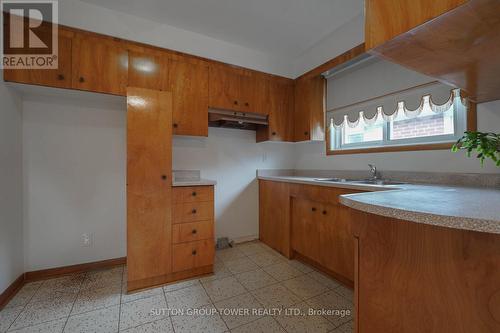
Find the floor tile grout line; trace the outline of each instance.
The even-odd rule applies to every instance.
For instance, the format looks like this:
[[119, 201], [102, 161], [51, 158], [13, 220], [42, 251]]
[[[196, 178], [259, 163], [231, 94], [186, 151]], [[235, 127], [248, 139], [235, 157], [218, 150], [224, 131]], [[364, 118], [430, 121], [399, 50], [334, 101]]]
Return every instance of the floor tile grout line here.
[[[169, 304], [169, 303], [166, 296], [166, 292], [163, 286], [162, 285], [162, 289], [166, 305], [167, 305], [167, 309], [170, 309]], [[168, 316], [173, 332], [175, 333], [175, 328], [172, 317], [170, 311]], [[181, 289], [183, 289], [182, 287]]]
[[122, 266], [121, 278], [120, 291], [119, 307], [118, 312], [118, 323], [117, 332], [121, 331], [120, 330], [121, 316], [122, 298], [123, 293], [124, 281], [125, 266]]
[[202, 287], [207, 295], [211, 301], [212, 306], [216, 309], [219, 316], [222, 321], [226, 327], [228, 331], [230, 331], [229, 327], [222, 316], [218, 312], [218, 310], [215, 304], [215, 303], [210, 295], [203, 284], [202, 282]]
[[[29, 299], [23, 306], [23, 308], [16, 317], [10, 324], [6, 331], [4, 332], [8, 332], [12, 326], [15, 322], [20, 316], [27, 308], [38, 291], [39, 291], [43, 284], [45, 284], [45, 281], [42, 281], [38, 287], [33, 293], [31, 297]], [[28, 327], [30, 326], [25, 326]]]
[[62, 328], [61, 332], [63, 333], [66, 328], [66, 326], [68, 322], [72, 312], [75, 304], [82, 290], [82, 287], [85, 280], [87, 278], [88, 272], [86, 272], [80, 284], [80, 286], [76, 296], [74, 300], [65, 322]]

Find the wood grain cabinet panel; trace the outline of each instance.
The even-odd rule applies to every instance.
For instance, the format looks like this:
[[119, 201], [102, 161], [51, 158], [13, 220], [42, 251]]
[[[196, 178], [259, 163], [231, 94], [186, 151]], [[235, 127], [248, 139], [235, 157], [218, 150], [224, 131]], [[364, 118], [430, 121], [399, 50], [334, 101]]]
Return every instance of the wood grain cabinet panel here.
[[268, 141], [294, 141], [294, 88], [293, 81], [289, 82], [283, 82], [283, 80], [269, 78], [262, 81], [257, 88], [257, 108], [268, 115], [269, 126], [262, 126], [257, 129], [256, 137], [257, 142]]
[[300, 78], [295, 81], [295, 110], [294, 133], [295, 141], [310, 141], [308, 140], [323, 141], [325, 138], [325, 122], [324, 124], [325, 114], [326, 80], [321, 76], [313, 76], [315, 77]]
[[[128, 86], [133, 87], [138, 87], [158, 90], [163, 91], [171, 91], [168, 84], [169, 66], [169, 58], [167, 53], [146, 48], [138, 47], [134, 45], [127, 45], [128, 51], [128, 79], [127, 77]], [[175, 110], [175, 94], [174, 97], [174, 107]]]
[[173, 271], [176, 272], [194, 269], [200, 267], [212, 265], [215, 252], [214, 239], [208, 239], [210, 240], [205, 240], [193, 242], [178, 244], [173, 245]]
[[140, 285], [140, 281], [156, 278], [171, 273], [172, 267], [171, 230], [172, 219], [171, 204], [172, 200], [171, 179], [172, 150], [171, 135], [172, 94], [168, 92], [163, 92], [140, 88], [128, 87], [127, 92], [127, 257], [128, 281]]
[[72, 88], [82, 90], [118, 95], [126, 95], [128, 68], [128, 54], [126, 46], [123, 42], [111, 39], [84, 33], [77, 33], [73, 41], [72, 72]]
[[208, 82], [209, 80], [209, 72], [208, 65], [202, 61], [175, 60], [171, 60], [169, 64], [170, 71], [168, 76], [169, 90], [173, 92], [174, 99], [173, 112], [173, 128], [174, 134], [180, 135], [201, 136], [208, 136], [208, 112], [209, 90]]
[[291, 218], [292, 216], [291, 231], [291, 241], [292, 249], [309, 258], [315, 261], [319, 262], [320, 254], [323, 249], [321, 248], [320, 237], [322, 218], [321, 212], [324, 210], [322, 204], [309, 200], [298, 198], [293, 198], [292, 203]]
[[366, 13], [365, 22], [365, 42], [367, 50], [378, 46], [389, 40], [418, 26], [467, 2], [467, 0], [365, 0]]
[[64, 29], [59, 26], [58, 37], [58, 56], [57, 60], [58, 64], [58, 69], [26, 69], [4, 70], [4, 80], [14, 82], [29, 84], [46, 86], [60, 88], [71, 88], [72, 82], [72, 43], [73, 33]]
[[214, 232], [213, 221], [204, 221], [202, 222], [193, 222], [189, 223], [175, 224], [172, 226], [173, 238], [173, 243], [175, 244], [195, 241], [209, 239], [214, 239]]
[[240, 97], [241, 91], [241, 70], [233, 68], [229, 66], [215, 65], [211, 64], [209, 70], [209, 106], [216, 109], [233, 110], [240, 111], [242, 102]]
[[173, 190], [173, 202], [176, 203], [202, 202], [208, 202], [206, 201], [213, 202], [214, 200], [214, 186], [191, 186], [187, 187], [181, 186], [183, 187], [175, 187]]
[[175, 204], [173, 208], [173, 219], [174, 223], [182, 223], [198, 221], [209, 220], [213, 220], [214, 216], [214, 206], [213, 202], [192, 202], [190, 203], [185, 203]]
[[291, 257], [290, 244], [290, 206], [289, 183], [259, 180], [259, 239], [264, 243], [289, 258]]

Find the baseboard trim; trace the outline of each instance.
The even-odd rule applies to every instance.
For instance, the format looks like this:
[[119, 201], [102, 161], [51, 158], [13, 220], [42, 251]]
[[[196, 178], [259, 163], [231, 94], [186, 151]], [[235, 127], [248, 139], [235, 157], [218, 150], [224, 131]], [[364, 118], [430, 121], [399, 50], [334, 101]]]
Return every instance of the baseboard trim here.
[[5, 306], [17, 293], [22, 287], [24, 285], [25, 281], [25, 274], [23, 273], [10, 285], [5, 289], [5, 291], [0, 294], [0, 310], [2, 310]]
[[117, 258], [99, 261], [80, 264], [59, 267], [28, 272], [25, 273], [25, 281], [29, 282], [47, 279], [70, 274], [81, 273], [97, 269], [109, 268], [112, 267], [126, 264], [126, 257], [120, 257], [122, 258]]

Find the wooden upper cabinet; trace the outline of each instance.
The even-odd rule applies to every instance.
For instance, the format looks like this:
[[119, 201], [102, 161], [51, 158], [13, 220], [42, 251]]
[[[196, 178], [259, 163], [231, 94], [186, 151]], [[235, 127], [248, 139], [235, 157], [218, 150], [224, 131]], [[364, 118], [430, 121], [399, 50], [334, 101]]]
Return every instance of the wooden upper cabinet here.
[[61, 88], [71, 88], [72, 81], [71, 76], [72, 66], [71, 68], [72, 56], [72, 42], [73, 32], [72, 32], [61, 27], [58, 27], [58, 69], [26, 69], [4, 70], [4, 80], [14, 82], [29, 84], [40, 85]]
[[426, 0], [403, 1], [369, 0], [367, 4], [366, 19], [366, 45], [369, 52], [422, 74], [435, 78], [451, 86], [459, 87], [473, 102], [480, 103], [500, 99], [500, 19], [500, 0], [442, 0], [438, 1]]
[[137, 87], [165, 91], [169, 90], [168, 80], [169, 70], [169, 57], [168, 53], [141, 47], [131, 45], [127, 47], [128, 49], [128, 87]]
[[95, 36], [95, 35], [83, 33], [77, 33], [73, 41], [72, 74], [72, 87], [75, 89], [126, 96], [128, 59], [126, 46], [123, 42], [115, 40], [111, 38]]
[[269, 125], [257, 128], [257, 142], [268, 141], [294, 141], [294, 85], [292, 79], [288, 82], [282, 79], [267, 78], [257, 88], [257, 108], [268, 115], [268, 119]]
[[260, 104], [256, 96], [257, 87], [262, 83], [262, 77], [258, 74], [248, 70], [227, 65], [215, 64], [211, 64], [209, 72], [209, 106], [212, 108], [244, 112], [248, 112], [265, 113], [256, 105]]
[[208, 64], [201, 61], [186, 59], [180, 59], [176, 60], [172, 59], [169, 63], [169, 73], [168, 78], [169, 90], [173, 92], [173, 133], [179, 135], [204, 136], [208, 136], [208, 128], [209, 74]]
[[366, 48], [370, 49], [380, 45], [389, 40], [418, 26], [467, 2], [467, 0], [365, 0], [366, 15], [365, 30], [365, 40]]
[[294, 136], [295, 141], [307, 141], [312, 140], [321, 141], [325, 139], [324, 121], [325, 117], [326, 80], [321, 76], [313, 76], [315, 77], [299, 78], [295, 80], [295, 85]]

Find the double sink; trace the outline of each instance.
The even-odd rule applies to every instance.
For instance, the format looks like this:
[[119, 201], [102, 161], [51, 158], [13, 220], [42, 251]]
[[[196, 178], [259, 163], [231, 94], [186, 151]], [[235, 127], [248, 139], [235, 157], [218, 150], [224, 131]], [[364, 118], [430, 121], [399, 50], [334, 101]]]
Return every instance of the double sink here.
[[400, 185], [404, 184], [406, 183], [402, 182], [380, 179], [366, 179], [362, 180], [356, 179], [334, 178], [316, 178], [313, 180], [318, 181], [326, 182], [339, 183], [350, 183], [354, 184], [375, 185], [383, 186]]

